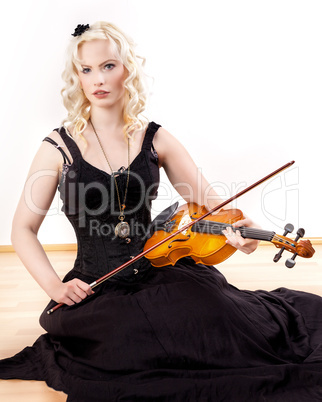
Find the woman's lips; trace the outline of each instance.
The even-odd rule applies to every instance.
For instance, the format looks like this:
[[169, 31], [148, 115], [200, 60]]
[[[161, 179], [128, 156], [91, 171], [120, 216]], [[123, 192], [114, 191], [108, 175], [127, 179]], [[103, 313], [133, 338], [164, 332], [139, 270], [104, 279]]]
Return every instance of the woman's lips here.
[[109, 94], [109, 92], [105, 91], [96, 91], [92, 94], [97, 98], [104, 98], [108, 96]]

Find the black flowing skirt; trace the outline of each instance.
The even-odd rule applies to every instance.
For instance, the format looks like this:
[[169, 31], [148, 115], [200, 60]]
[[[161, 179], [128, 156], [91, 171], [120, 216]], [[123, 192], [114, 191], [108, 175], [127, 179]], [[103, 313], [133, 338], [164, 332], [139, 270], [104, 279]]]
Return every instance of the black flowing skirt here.
[[[137, 282], [107, 281], [95, 289], [95, 294], [71, 307], [65, 306], [49, 316], [46, 311], [55, 304], [52, 300], [40, 318], [40, 323], [48, 333], [39, 337], [32, 347], [28, 347], [13, 357], [0, 361], [0, 379], [42, 380], [55, 389], [67, 393], [69, 402], [142, 401], [235, 401], [297, 401], [302, 402], [322, 401], [322, 297], [313, 294], [281, 288], [270, 292], [261, 290], [251, 291], [240, 290], [229, 284], [221, 273], [213, 267], [196, 264], [188, 257], [181, 260], [173, 267], [151, 268]], [[89, 283], [96, 280], [72, 270], [64, 280], [77, 277]]]

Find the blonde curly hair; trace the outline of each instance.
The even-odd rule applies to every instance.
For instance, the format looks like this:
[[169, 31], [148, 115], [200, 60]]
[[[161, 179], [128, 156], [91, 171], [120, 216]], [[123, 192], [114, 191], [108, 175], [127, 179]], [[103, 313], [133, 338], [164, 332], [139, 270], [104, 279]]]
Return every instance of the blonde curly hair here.
[[141, 115], [145, 109], [146, 101], [146, 83], [143, 68], [145, 59], [136, 55], [134, 49], [135, 45], [133, 41], [127, 36], [117, 27], [113, 24], [100, 21], [93, 24], [82, 34], [71, 39], [71, 42], [67, 50], [67, 59], [65, 68], [62, 77], [66, 84], [61, 92], [63, 98], [63, 102], [68, 112], [67, 118], [63, 120], [63, 125], [67, 127], [73, 126], [73, 134], [77, 135], [81, 135], [87, 126], [90, 116], [90, 103], [84, 94], [81, 88], [78, 73], [81, 69], [78, 53], [79, 46], [83, 43], [97, 39], [109, 39], [115, 48], [116, 52], [128, 73], [127, 77], [124, 82], [125, 92], [125, 98], [123, 114], [124, 123], [123, 132], [130, 139], [136, 131], [147, 127], [147, 119]]

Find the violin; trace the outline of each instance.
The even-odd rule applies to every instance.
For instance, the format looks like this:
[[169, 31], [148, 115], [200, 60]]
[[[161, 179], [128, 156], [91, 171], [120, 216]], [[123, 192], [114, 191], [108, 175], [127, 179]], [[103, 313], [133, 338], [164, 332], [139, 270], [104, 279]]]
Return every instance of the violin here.
[[[177, 260], [185, 256], [190, 256], [197, 262], [201, 262], [212, 265], [225, 260], [237, 250], [226, 243], [226, 239], [221, 232], [233, 223], [242, 218], [242, 212], [238, 210], [224, 210], [223, 207], [294, 164], [295, 161], [291, 161], [257, 181], [209, 211], [204, 207], [200, 207], [195, 204], [189, 204], [178, 209], [178, 203], [169, 207], [155, 218], [151, 227], [151, 236], [146, 243], [143, 251], [118, 267], [90, 284], [92, 289], [100, 285], [144, 256], [146, 256], [154, 266], [174, 265]], [[295, 265], [294, 261], [297, 255], [307, 258], [311, 257], [315, 252], [309, 240], [304, 240], [297, 243], [298, 239], [304, 236], [304, 229], [299, 229], [295, 240], [287, 239], [285, 235], [293, 230], [292, 225], [286, 225], [283, 237], [274, 233], [246, 227], [235, 229], [240, 231], [242, 236], [260, 240], [266, 240], [272, 242], [282, 250], [273, 258], [276, 263], [285, 249], [294, 253], [292, 257], [286, 261], [286, 266], [291, 268]], [[59, 303], [47, 311], [47, 314], [51, 314], [65, 304]], [[197, 237], [194, 248], [190, 239]], [[203, 223], [201, 223], [206, 217], [210, 217]], [[217, 215], [208, 216], [218, 211]], [[161, 250], [155, 251], [158, 247]], [[213, 221], [212, 217], [216, 217]]]
[[[274, 258], [274, 263], [279, 260], [284, 250], [292, 252], [293, 256], [286, 261], [286, 266], [290, 268], [295, 265], [295, 260], [297, 256], [308, 258], [312, 257], [315, 251], [309, 240], [302, 240], [298, 242], [299, 238], [304, 236], [304, 229], [298, 229], [297, 236], [293, 241], [285, 235], [293, 230], [293, 225], [289, 224], [285, 226], [285, 231], [283, 235], [279, 235], [274, 232], [245, 226], [235, 228], [231, 225], [244, 217], [240, 209], [222, 209], [214, 215], [209, 215], [201, 220], [197, 220], [209, 211], [203, 206], [193, 203], [187, 203], [177, 208], [178, 202], [161, 213], [155, 220], [153, 228], [154, 232], [145, 244], [144, 251], [149, 249], [157, 243], [161, 243], [158, 247], [153, 249], [145, 255], [154, 267], [161, 267], [169, 264], [173, 265], [181, 258], [189, 256], [197, 263], [212, 265], [219, 264], [234, 254], [237, 249], [226, 242], [226, 238], [222, 232], [229, 226], [234, 231], [238, 230], [243, 238], [255, 239], [273, 243], [280, 251]], [[165, 239], [173, 233], [196, 220], [198, 221], [168, 240]]]

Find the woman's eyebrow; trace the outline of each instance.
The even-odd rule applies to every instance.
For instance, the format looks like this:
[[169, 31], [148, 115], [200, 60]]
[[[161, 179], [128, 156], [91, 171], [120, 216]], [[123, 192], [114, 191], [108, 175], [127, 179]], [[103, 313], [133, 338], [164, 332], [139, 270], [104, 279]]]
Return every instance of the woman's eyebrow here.
[[[117, 62], [117, 60], [113, 59], [109, 59], [105, 61], [100, 64], [99, 63], [99, 67], [100, 67], [109, 62], [114, 61], [112, 62]], [[81, 66], [84, 67], [89, 67], [91, 68], [92, 66], [84, 64], [85, 63], [81, 63]]]

